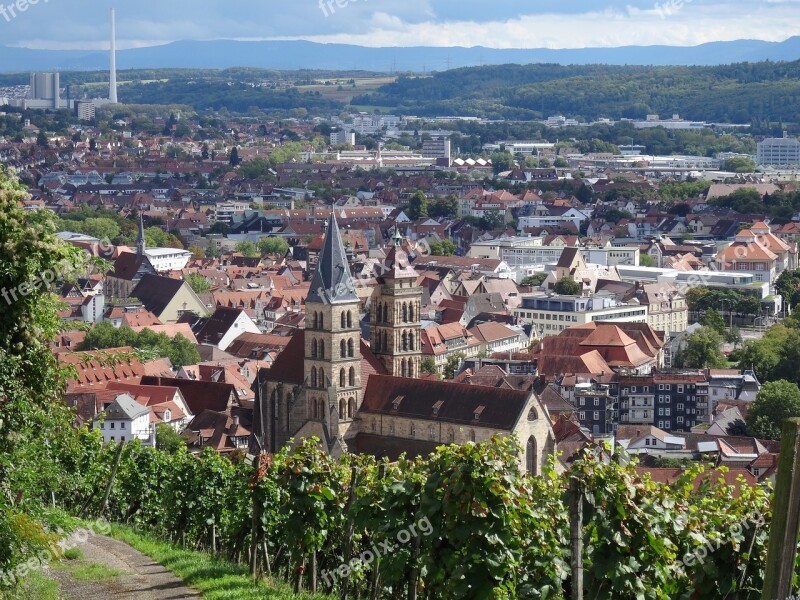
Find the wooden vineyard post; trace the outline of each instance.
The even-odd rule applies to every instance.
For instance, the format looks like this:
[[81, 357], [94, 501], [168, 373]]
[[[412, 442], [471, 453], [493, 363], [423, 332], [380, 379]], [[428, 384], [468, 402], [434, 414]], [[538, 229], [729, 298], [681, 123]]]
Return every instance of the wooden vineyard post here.
[[570, 563], [571, 567], [571, 600], [583, 600], [583, 564], [582, 560], [583, 544], [583, 495], [580, 483], [576, 477], [571, 477], [568, 495], [569, 500], [571, 553]]
[[780, 449], [780, 455], [773, 502], [767, 560], [762, 600], [783, 600], [791, 596], [791, 586], [794, 569], [800, 523], [800, 447], [800, 418], [791, 418], [784, 421]]

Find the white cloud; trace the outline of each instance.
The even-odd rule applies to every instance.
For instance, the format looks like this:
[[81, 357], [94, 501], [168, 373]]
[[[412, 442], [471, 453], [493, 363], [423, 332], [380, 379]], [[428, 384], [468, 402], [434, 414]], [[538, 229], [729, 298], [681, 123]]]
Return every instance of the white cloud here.
[[668, 45], [685, 46], [717, 41], [755, 38], [770, 41], [781, 41], [797, 33], [796, 8], [787, 6], [791, 0], [772, 0], [780, 3], [754, 12], [750, 6], [732, 4], [703, 6], [690, 0], [662, 0], [645, 9], [628, 6], [623, 9], [609, 9], [569, 15], [554, 13], [524, 16], [510, 20], [483, 22], [450, 20], [441, 22], [401, 23], [395, 17], [384, 25], [385, 18], [382, 13], [367, 24], [362, 33], [338, 33], [290, 37], [332, 43], [345, 43], [376, 47], [420, 45], [445, 47], [450, 46], [484, 46], [494, 48], [560, 48], [611, 47], [627, 45]]

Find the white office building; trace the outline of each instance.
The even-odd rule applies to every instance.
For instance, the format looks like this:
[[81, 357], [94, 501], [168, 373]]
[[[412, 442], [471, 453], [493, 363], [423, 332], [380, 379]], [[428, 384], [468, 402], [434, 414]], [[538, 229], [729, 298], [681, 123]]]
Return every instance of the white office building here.
[[758, 165], [775, 166], [789, 166], [800, 165], [800, 142], [797, 138], [785, 137], [781, 138], [767, 138], [762, 141], [757, 143], [757, 154], [756, 161]]
[[156, 271], [161, 272], [166, 272], [180, 270], [184, 269], [192, 256], [192, 253], [186, 250], [171, 248], [146, 248], [145, 254]]

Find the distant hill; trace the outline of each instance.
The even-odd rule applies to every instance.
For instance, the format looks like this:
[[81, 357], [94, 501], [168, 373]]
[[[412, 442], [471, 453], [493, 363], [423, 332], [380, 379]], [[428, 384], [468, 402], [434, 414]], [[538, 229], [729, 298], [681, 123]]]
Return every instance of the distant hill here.
[[[709, 43], [692, 47], [652, 46], [629, 46], [612, 48], [556, 49], [494, 49], [482, 47], [405, 47], [371, 48], [340, 44], [325, 44], [303, 41], [282, 41], [248, 42], [223, 40], [209, 41], [182, 41], [154, 47], [118, 51], [118, 65], [120, 69], [253, 67], [292, 70], [301, 69], [391, 71], [441, 71], [451, 68], [480, 65], [546, 63], [569, 64], [652, 65], [714, 65], [741, 62], [800, 60], [800, 35], [781, 42], [746, 40]], [[104, 52], [35, 50], [0, 46], [0, 72], [21, 72], [35, 70], [94, 70], [108, 68], [108, 56]]]
[[381, 107], [404, 114], [424, 116], [473, 115], [493, 119], [539, 119], [556, 114], [590, 120], [601, 117], [641, 119], [653, 113], [668, 117], [677, 114], [686, 119], [722, 123], [750, 123], [754, 120], [800, 123], [800, 61], [784, 62], [763, 62], [712, 66], [643, 66], [538, 64], [534, 65], [500, 65], [455, 69], [425, 77], [401, 76], [394, 82], [353, 98], [352, 105]]

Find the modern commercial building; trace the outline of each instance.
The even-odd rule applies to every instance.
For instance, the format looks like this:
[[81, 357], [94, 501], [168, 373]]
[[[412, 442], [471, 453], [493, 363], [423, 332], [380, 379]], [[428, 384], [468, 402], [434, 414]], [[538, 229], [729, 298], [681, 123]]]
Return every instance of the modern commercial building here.
[[757, 143], [757, 150], [756, 161], [758, 165], [775, 166], [791, 166], [800, 165], [800, 139], [785, 136], [782, 138], [767, 138], [762, 141]]
[[349, 144], [355, 146], [355, 132], [339, 131], [335, 131], [330, 133], [330, 145], [336, 145]]
[[422, 151], [423, 157], [437, 159], [442, 158], [451, 159], [451, 144], [449, 139], [431, 139], [423, 141]]
[[515, 317], [523, 322], [532, 324], [534, 333], [542, 332], [546, 335], [554, 335], [572, 326], [598, 321], [609, 322], [629, 322], [648, 323], [648, 307], [636, 301], [631, 304], [618, 303], [615, 299], [605, 296], [594, 296], [588, 297], [553, 295], [530, 295], [521, 297], [521, 306], [511, 311]]

